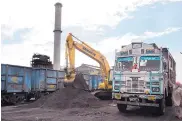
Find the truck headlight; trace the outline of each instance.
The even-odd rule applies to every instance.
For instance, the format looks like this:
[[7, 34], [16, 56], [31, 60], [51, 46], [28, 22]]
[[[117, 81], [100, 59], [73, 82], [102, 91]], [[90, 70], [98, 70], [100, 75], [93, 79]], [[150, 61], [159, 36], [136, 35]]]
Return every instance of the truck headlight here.
[[120, 92], [122, 93], [126, 92], [126, 89], [124, 88], [120, 88]]
[[115, 90], [119, 90], [120, 88], [120, 86], [119, 85], [115, 85], [114, 88]]
[[163, 79], [164, 78], [159, 78], [159, 81], [162, 81]]
[[152, 92], [159, 92], [160, 90], [160, 88], [158, 87], [152, 87]]

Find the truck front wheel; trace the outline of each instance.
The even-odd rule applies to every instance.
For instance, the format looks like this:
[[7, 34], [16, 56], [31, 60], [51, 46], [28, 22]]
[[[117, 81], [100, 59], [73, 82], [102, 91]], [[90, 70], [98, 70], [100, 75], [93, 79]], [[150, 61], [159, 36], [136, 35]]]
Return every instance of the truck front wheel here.
[[166, 106], [172, 106], [172, 94], [170, 92], [166, 98]]
[[117, 107], [119, 111], [125, 113], [127, 109], [127, 105], [125, 104], [117, 104]]
[[156, 108], [157, 115], [160, 115], [158, 116], [163, 115], [164, 115], [166, 108], [166, 104], [165, 99], [161, 99], [160, 101], [159, 99], [159, 106], [160, 107]]

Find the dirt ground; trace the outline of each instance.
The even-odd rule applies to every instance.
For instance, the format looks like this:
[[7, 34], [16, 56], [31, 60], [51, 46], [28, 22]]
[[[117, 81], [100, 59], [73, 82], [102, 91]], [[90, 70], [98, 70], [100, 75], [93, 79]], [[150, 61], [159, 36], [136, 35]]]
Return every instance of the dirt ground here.
[[151, 110], [149, 108], [145, 109], [139, 109], [136, 107], [130, 107], [128, 108], [128, 112], [124, 114], [120, 113], [119, 112], [116, 106], [113, 101], [102, 101], [95, 97], [94, 95], [87, 91], [84, 91], [88, 88], [82, 75], [80, 74], [78, 75], [77, 75], [73, 84], [73, 86], [61, 89], [49, 95], [41, 97], [41, 98], [34, 102], [17, 106], [6, 106], [1, 108], [1, 111], [2, 121], [177, 121], [177, 120], [174, 116], [172, 108], [168, 108], [166, 114], [163, 116], [158, 117], [152, 114]]
[[3, 107], [1, 108], [2, 112], [1, 113], [2, 119], [0, 120], [5, 121], [179, 121], [179, 120], [175, 118], [173, 112], [172, 108], [167, 108], [166, 114], [163, 116], [158, 116], [152, 115], [152, 113], [148, 110], [150, 109], [140, 109], [136, 107], [129, 107], [129, 111], [125, 114], [119, 113], [116, 106], [110, 101], [111, 102], [104, 102], [106, 105], [104, 107], [98, 108], [75, 108], [62, 110], [58, 110], [45, 108], [22, 108], [22, 106], [9, 106]]

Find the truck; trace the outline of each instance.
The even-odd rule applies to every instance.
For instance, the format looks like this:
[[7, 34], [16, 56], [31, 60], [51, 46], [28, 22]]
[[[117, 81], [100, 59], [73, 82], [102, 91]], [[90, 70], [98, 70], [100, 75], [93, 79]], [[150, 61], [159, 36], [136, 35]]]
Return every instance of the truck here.
[[160, 47], [160, 48], [154, 43], [149, 44], [142, 42], [133, 42], [128, 45], [122, 46], [120, 50], [116, 50], [115, 55], [114, 69], [112, 73], [113, 77], [112, 81], [113, 83], [112, 95], [112, 99], [116, 102], [118, 110], [121, 112], [126, 113], [127, 107], [129, 105], [133, 106], [146, 107], [152, 107], [157, 115], [164, 115], [166, 106], [172, 106], [172, 87], [169, 81], [176, 83], [176, 63], [168, 48], [164, 48]]

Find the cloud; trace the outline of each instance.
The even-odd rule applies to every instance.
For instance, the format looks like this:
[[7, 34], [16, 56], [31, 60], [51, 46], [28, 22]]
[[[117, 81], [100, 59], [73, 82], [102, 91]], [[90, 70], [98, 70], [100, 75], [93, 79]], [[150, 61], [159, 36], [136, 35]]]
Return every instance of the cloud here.
[[[63, 4], [62, 13], [62, 20], [63, 30], [64, 28], [65, 27], [74, 26], [76, 25], [81, 26], [86, 29], [93, 30], [98, 30], [99, 26], [104, 26], [115, 27], [121, 20], [126, 19], [131, 19], [134, 17], [129, 15], [129, 13], [137, 10], [137, 8], [142, 6], [147, 5], [153, 4], [157, 2], [164, 2], [162, 1], [170, 2], [174, 2], [174, 0], [126, 0], [128, 1], [115, 0], [114, 2], [111, 0], [103, 1], [105, 0], [89, 0], [91, 1], [79, 0], [75, 1], [71, 0], [30, 0], [32, 1], [26, 0], [18, 0], [14, 1], [10, 0], [6, 0], [1, 2], [1, 11], [5, 11], [7, 12], [2, 12], [1, 16], [1, 20], [2, 24], [6, 28], [1, 28], [5, 35], [2, 36], [6, 36], [8, 34], [10, 37], [17, 29], [26, 28], [31, 28], [41, 30], [47, 29], [52, 31], [53, 30], [54, 18], [54, 7], [53, 5], [58, 1], [62, 3]], [[10, 30], [9, 32], [5, 32], [6, 30]]]
[[[1, 25], [2, 34], [1, 38], [3, 42], [7, 39], [11, 40], [15, 32], [22, 29], [26, 28], [32, 30], [24, 38], [24, 40], [31, 44], [44, 44], [53, 41], [53, 29], [54, 23], [54, 4], [58, 1], [63, 3], [62, 16], [62, 22], [63, 30], [62, 39], [65, 39], [67, 33], [72, 32], [74, 28], [79, 26], [80, 30], [75, 31], [77, 35], [81, 35], [86, 34], [89, 36], [98, 35], [102, 37], [105, 30], [101, 27], [104, 26], [115, 27], [121, 20], [126, 19], [132, 19], [133, 17], [129, 15], [129, 12], [135, 11], [139, 7], [146, 5], [152, 4], [163, 1], [171, 2], [171, 0], [156, 0], [152, 1], [148, 0], [129, 0], [125, 1], [115, 0], [115, 3], [111, 0], [103, 1], [102, 0], [98, 1], [94, 0], [90, 1], [78, 0], [79, 1], [65, 0], [41, 0], [37, 1], [33, 0], [30, 1], [26, 0], [21, 0], [13, 1], [7, 0], [2, 2], [2, 6], [1, 7], [2, 11], [7, 11], [2, 13], [1, 17], [2, 27]], [[95, 34], [89, 35], [87, 34], [91, 32]], [[102, 10], [100, 8], [102, 4]], [[90, 32], [84, 32], [88, 30]]]
[[148, 31], [144, 32], [144, 34], [143, 38], [148, 38], [146, 39], [150, 38], [160, 36], [174, 32], [179, 31], [182, 29], [179, 27], [175, 28], [167, 28], [165, 31], [161, 32], [150, 32]]
[[[112, 52], [115, 50], [112, 48], [119, 49], [120, 49], [122, 45], [126, 45], [132, 43], [130, 42], [139, 41], [145, 41], [145, 40], [161, 36], [169, 34], [173, 32], [179, 31], [182, 29], [180, 28], [170, 27], [172, 28], [168, 28], [163, 31], [159, 32], [155, 32], [147, 31], [140, 35], [136, 35], [132, 33], [126, 33], [125, 35], [121, 36], [108, 38], [98, 42], [97, 44], [97, 48], [100, 50], [102, 51], [100, 52], [107, 53]], [[106, 48], [108, 49], [105, 49]]]
[[1, 40], [11, 40], [13, 37], [14, 30], [13, 29], [11, 26], [12, 25], [7, 25], [3, 24], [5, 25], [1, 25], [1, 31], [2, 29], [1, 34]]

